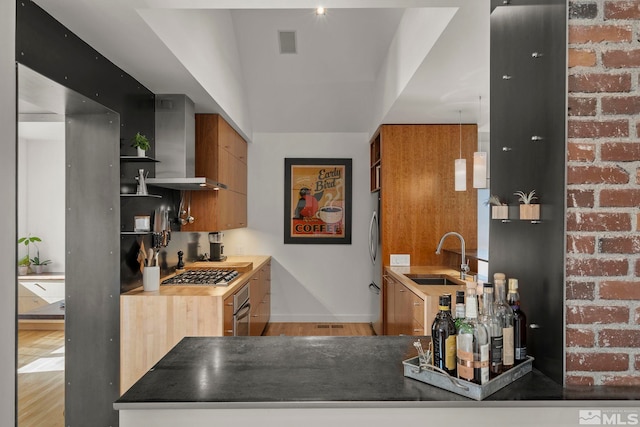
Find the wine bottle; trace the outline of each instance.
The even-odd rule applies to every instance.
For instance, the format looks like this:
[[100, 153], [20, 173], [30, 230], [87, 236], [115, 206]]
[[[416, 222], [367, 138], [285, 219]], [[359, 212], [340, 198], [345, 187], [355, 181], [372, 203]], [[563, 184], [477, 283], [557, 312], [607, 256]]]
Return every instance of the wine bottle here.
[[503, 372], [503, 333], [501, 325], [494, 311], [494, 288], [492, 283], [485, 283], [483, 287], [483, 307], [482, 314], [479, 321], [485, 326], [489, 335], [489, 373], [491, 379]]
[[461, 324], [464, 320], [465, 316], [465, 295], [463, 290], [457, 290], [456, 293], [456, 298], [455, 315], [454, 322], [457, 332], [459, 329]]
[[439, 297], [439, 312], [437, 313], [431, 328], [432, 342], [432, 364], [453, 376], [456, 376], [456, 331], [454, 321], [450, 312], [451, 298], [451, 294], [446, 294]]
[[514, 321], [513, 310], [506, 301], [506, 286], [505, 275], [502, 273], [494, 273], [495, 300], [494, 305], [494, 312], [502, 329], [503, 341], [503, 372], [514, 366]]
[[457, 338], [457, 355], [458, 359], [457, 370], [457, 374], [459, 378], [479, 384], [486, 384], [489, 380], [489, 347], [488, 334], [485, 327], [477, 321], [477, 304], [475, 288], [468, 287], [465, 304], [465, 312], [466, 316], [465, 320], [461, 325]]
[[510, 277], [508, 285], [509, 288], [507, 300], [513, 311], [514, 327], [514, 354], [515, 364], [526, 360], [527, 356], [526, 342], [527, 326], [526, 316], [520, 306], [520, 298], [518, 290], [518, 280]]

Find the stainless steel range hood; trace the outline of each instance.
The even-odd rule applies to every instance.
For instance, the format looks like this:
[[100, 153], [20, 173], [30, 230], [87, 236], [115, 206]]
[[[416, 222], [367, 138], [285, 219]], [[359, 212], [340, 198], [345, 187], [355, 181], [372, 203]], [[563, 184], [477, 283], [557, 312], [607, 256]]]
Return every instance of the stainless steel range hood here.
[[155, 116], [155, 158], [160, 162], [156, 164], [155, 178], [149, 178], [146, 182], [150, 185], [179, 190], [210, 190], [227, 189], [226, 185], [210, 177], [195, 177], [195, 114], [194, 103], [186, 95], [178, 94], [164, 94], [156, 95]]

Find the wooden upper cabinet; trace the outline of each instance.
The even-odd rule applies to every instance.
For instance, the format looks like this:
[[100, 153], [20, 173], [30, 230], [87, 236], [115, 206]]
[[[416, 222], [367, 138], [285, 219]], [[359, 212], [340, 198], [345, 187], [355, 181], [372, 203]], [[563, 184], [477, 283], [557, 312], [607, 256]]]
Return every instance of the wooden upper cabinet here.
[[216, 231], [247, 227], [247, 142], [218, 114], [196, 114], [196, 135], [195, 170], [196, 176], [205, 176], [216, 180], [228, 188], [215, 191], [191, 191], [191, 213], [195, 219], [194, 223], [182, 226], [182, 231]]

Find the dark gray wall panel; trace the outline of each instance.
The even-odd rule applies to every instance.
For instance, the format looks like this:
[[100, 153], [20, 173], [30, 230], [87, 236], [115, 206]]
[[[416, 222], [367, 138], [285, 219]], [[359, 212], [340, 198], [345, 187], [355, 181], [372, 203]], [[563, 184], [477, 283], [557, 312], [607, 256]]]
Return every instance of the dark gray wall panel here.
[[118, 228], [120, 219], [119, 196], [119, 120], [116, 113], [106, 114], [72, 115], [66, 117], [66, 156], [67, 168], [66, 209], [66, 275], [65, 368], [65, 426], [117, 425], [117, 412], [108, 404], [119, 397], [119, 319], [120, 269]]
[[[491, 193], [510, 200], [512, 222], [505, 223], [495, 220], [490, 223], [490, 273], [501, 272], [519, 279], [522, 305], [530, 324], [540, 325], [540, 329], [529, 329], [528, 350], [536, 359], [535, 366], [561, 384], [563, 380], [564, 336], [565, 175], [566, 69], [566, 3], [562, 1], [513, 1], [508, 5], [494, 6], [491, 17]], [[541, 205], [542, 222], [538, 224], [518, 220], [517, 197], [512, 194], [519, 189], [526, 192], [536, 189]], [[543, 141], [532, 141], [531, 136], [541, 136]], [[543, 55], [537, 58], [533, 57], [534, 52]]]

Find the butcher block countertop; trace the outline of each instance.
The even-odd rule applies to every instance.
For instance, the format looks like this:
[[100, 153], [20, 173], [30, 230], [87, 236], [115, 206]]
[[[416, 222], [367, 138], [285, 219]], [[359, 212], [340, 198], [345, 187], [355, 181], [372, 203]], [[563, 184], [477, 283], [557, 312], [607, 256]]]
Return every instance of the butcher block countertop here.
[[[220, 262], [213, 262], [207, 261], [195, 262], [187, 265], [185, 269], [206, 268], [232, 268], [237, 270], [241, 273], [231, 286], [205, 286], [199, 285], [189, 286], [161, 285], [158, 291], [144, 291], [141, 286], [122, 295], [125, 296], [209, 296], [226, 298], [234, 293], [254, 272], [262, 267], [269, 262], [271, 256], [229, 256], [226, 261]], [[161, 278], [161, 281], [173, 276], [175, 274], [171, 274]]]

